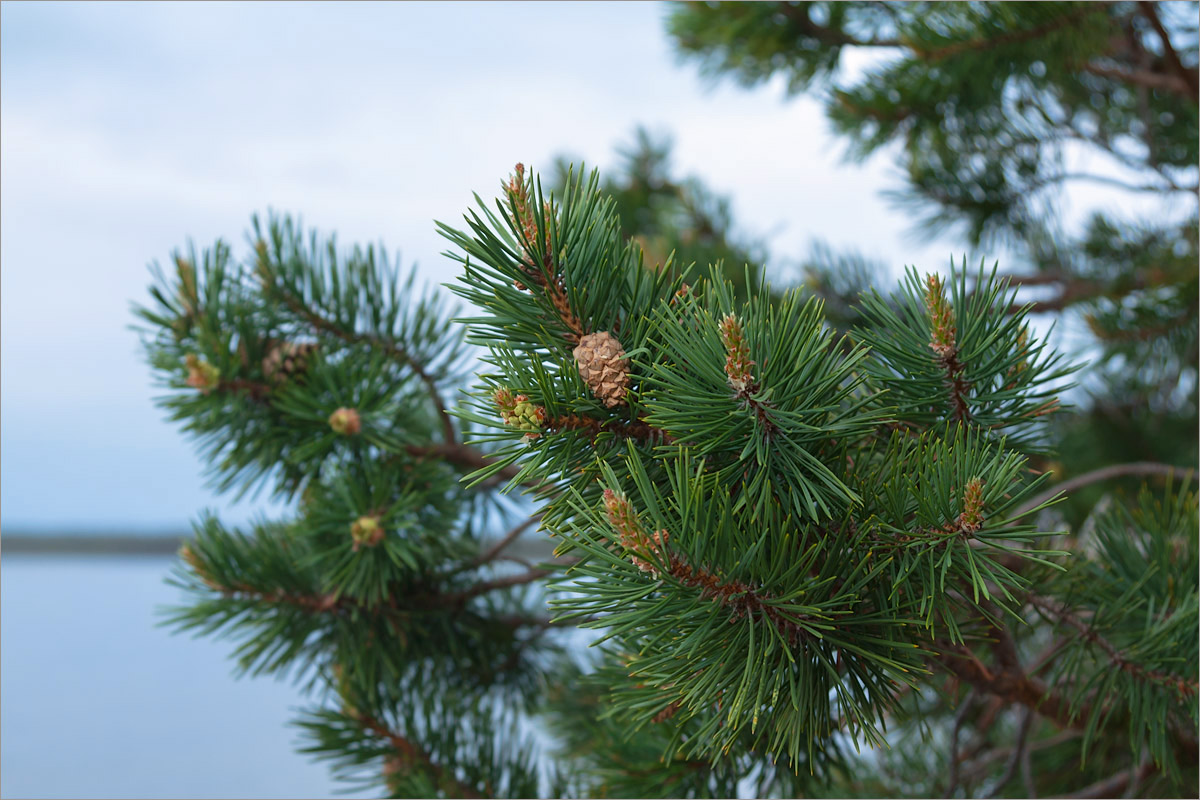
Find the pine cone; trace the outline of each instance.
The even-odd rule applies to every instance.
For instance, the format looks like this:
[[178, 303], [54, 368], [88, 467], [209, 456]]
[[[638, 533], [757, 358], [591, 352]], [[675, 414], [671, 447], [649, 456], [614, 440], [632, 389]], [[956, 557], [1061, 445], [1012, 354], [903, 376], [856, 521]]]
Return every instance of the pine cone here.
[[582, 336], [573, 353], [581, 376], [595, 394], [607, 407], [612, 408], [622, 404], [630, 383], [629, 362], [619, 341], [606, 330]]
[[283, 383], [293, 378], [301, 375], [307, 370], [310, 358], [317, 348], [317, 343], [274, 342], [261, 362], [264, 375], [267, 379], [277, 383]]

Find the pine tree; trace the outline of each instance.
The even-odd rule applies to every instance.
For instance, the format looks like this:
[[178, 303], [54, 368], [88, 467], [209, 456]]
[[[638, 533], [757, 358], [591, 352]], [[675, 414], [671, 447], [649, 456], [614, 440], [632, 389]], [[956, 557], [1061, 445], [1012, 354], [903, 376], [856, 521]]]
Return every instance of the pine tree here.
[[[676, 4], [667, 24], [679, 51], [712, 76], [729, 76], [750, 87], [780, 75], [791, 93], [818, 93], [852, 160], [884, 152], [895, 156], [905, 181], [892, 198], [931, 230], [954, 228], [983, 249], [1006, 243], [1019, 258], [1005, 270], [1037, 315], [1062, 317], [1071, 330], [1079, 329], [1091, 366], [1084, 387], [1090, 397], [1058, 421], [1059, 473], [1078, 478], [1097, 468], [1134, 462], [1197, 463], [1198, 307], [1198, 97], [1197, 3], [1190, 2], [1041, 2], [1037, 3], [786, 2]], [[1126, 199], [1158, 198], [1158, 208], [1138, 214], [1109, 207], [1095, 213], [1081, 229], [1063, 221], [1063, 186], [1122, 188]], [[811, 284], [838, 308], [873, 274], [862, 263], [825, 251], [811, 259]], [[1066, 503], [1070, 520], [1079, 525], [1107, 489], [1088, 485]], [[849, 56], [874, 58], [865, 72], [842, 69]], [[1117, 484], [1135, 492], [1139, 477]]]
[[[561, 192], [546, 194], [520, 164], [494, 203], [481, 200], [460, 229], [439, 225], [463, 271], [454, 291], [471, 306], [455, 337], [437, 294], [420, 295], [378, 249], [344, 252], [283, 217], [254, 223], [245, 263], [224, 244], [176, 256], [173, 276], [160, 271], [151, 306], [140, 310], [149, 358], [168, 392], [162, 403], [200, 444], [220, 488], [265, 487], [298, 503], [294, 518], [236, 531], [205, 517], [183, 553], [175, 579], [192, 599], [171, 617], [177, 628], [234, 637], [244, 671], [303, 677], [314, 706], [300, 721], [313, 755], [331, 760], [337, 775], [378, 785], [391, 796], [849, 796], [1022, 793], [1015, 776], [1040, 793], [1119, 791], [1186, 794], [1197, 779], [1198, 568], [1196, 495], [1174, 486], [1096, 518], [1094, 529], [1062, 532], [1052, 510], [1058, 492], [1030, 464], [1052, 444], [1048, 426], [1073, 368], [1034, 333], [997, 268], [957, 266], [945, 276], [911, 273], [892, 295], [866, 294], [857, 313], [870, 323], [838, 338], [817, 301], [747, 276], [744, 299], [719, 268], [647, 263], [596, 175], [569, 175]], [[512, 566], [510, 544], [535, 525], [558, 542], [552, 561]], [[465, 391], [458, 409], [444, 398]]]

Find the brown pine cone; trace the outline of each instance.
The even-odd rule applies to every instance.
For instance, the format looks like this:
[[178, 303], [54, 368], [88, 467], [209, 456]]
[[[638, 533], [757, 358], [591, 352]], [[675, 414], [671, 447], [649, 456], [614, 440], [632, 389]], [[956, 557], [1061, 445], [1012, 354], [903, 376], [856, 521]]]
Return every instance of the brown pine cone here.
[[619, 341], [606, 330], [582, 336], [573, 353], [581, 376], [596, 395], [609, 409], [623, 404], [630, 383], [629, 362]]
[[263, 373], [266, 378], [276, 383], [282, 383], [301, 375], [307, 370], [311, 356], [316, 350], [318, 345], [314, 343], [281, 342], [272, 344], [262, 362]]

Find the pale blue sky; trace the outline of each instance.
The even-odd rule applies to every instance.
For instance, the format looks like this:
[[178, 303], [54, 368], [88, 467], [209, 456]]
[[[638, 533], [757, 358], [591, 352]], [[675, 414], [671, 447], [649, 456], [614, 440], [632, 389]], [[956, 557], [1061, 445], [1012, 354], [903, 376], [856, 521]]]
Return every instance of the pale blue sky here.
[[858, 168], [844, 164], [815, 99], [784, 99], [779, 83], [752, 91], [704, 82], [692, 65], [678, 65], [664, 31], [665, 6], [655, 3], [7, 3], [0, 19], [0, 282], [0, 429], [0, 505], [3, 528], [183, 529], [201, 507], [214, 507], [236, 522], [263, 503], [230, 504], [203, 489], [199, 461], [175, 428], [162, 421], [130, 324], [129, 304], [146, 296], [147, 265], [193, 237], [200, 245], [225, 236], [241, 251], [249, 214], [270, 208], [302, 214], [306, 223], [338, 232], [341, 242], [382, 241], [433, 283], [454, 278], [431, 220], [458, 221], [475, 191], [491, 194], [516, 161], [545, 166], [564, 151], [604, 168], [638, 123], [675, 134], [677, 166], [733, 197], [737, 219], [749, 232], [762, 234], [781, 261], [801, 256], [814, 236], [900, 265], [942, 270], [963, 245], [954, 239], [914, 241], [908, 222], [879, 195], [899, 180], [885, 157]]

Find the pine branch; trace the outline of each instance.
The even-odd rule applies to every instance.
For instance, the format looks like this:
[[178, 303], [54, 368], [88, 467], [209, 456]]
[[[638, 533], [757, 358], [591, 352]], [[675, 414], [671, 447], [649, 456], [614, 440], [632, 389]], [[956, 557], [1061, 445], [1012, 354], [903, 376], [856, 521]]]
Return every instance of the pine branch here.
[[625, 422], [617, 419], [601, 420], [577, 414], [572, 414], [551, 418], [544, 428], [551, 433], [573, 430], [582, 431], [592, 442], [602, 432], [610, 433], [621, 439], [637, 439], [667, 443], [674, 441], [670, 434], [643, 421]]
[[435, 762], [430, 754], [408, 739], [391, 730], [379, 720], [369, 715], [360, 713], [354, 716], [355, 720], [367, 730], [388, 741], [395, 750], [402, 766], [418, 764], [428, 770], [443, 789], [454, 792], [453, 796], [464, 798], [484, 798], [474, 788], [460, 781]]
[[1197, 693], [1197, 682], [1178, 676], [1147, 668], [1131, 660], [1115, 646], [1082, 620], [1070, 612], [1066, 606], [1051, 599], [1032, 595], [1028, 597], [1029, 604], [1077, 630], [1082, 638], [1100, 648], [1108, 657], [1113, 666], [1140, 681], [1153, 683], [1176, 692], [1181, 698], [1186, 699]]
[[979, 52], [1035, 39], [1064, 28], [1075, 23], [1079, 20], [1098, 11], [1103, 11], [1102, 7], [1088, 3], [1062, 16], [1025, 30], [1013, 31], [994, 37], [978, 37], [955, 42], [942, 47], [929, 50], [923, 50], [913, 42], [905, 42], [923, 60], [938, 61], [967, 52]]
[[971, 421], [971, 415], [968, 400], [971, 384], [964, 379], [965, 367], [958, 358], [958, 352], [956, 348], [938, 357], [946, 373], [946, 383], [951, 392], [951, 398], [953, 409], [951, 421], [967, 422]]
[[[1017, 750], [1016, 746], [992, 750], [972, 763], [970, 769], [964, 776], [965, 780], [974, 780], [986, 774], [995, 762], [1012, 756]], [[1083, 731], [1076, 729], [1067, 729], [1046, 738], [1028, 744], [1023, 750], [1022, 757], [1027, 758], [1031, 753], [1054, 748], [1063, 743], [1077, 739], [1083, 736]], [[996, 704], [1002, 704], [1003, 700], [995, 699]], [[1034, 797], [1033, 793], [1029, 793], [1028, 797]], [[967, 758], [973, 757], [969, 754]]]
[[[974, 653], [964, 646], [937, 642], [940, 652], [933, 660], [951, 673], [979, 690], [1001, 698], [1010, 703], [1016, 703], [1029, 707], [1061, 728], [1086, 730], [1095, 707], [1091, 704], [1085, 704], [1073, 713], [1070, 702], [1060, 693], [1047, 687], [1041, 680], [1031, 677], [1020, 668], [999, 671], [994, 674], [986, 668]], [[1200, 760], [1200, 745], [1192, 734], [1173, 727], [1171, 732], [1178, 750], [1191, 764]]]
[[699, 591], [701, 598], [712, 600], [731, 609], [735, 619], [747, 616], [767, 621], [777, 629], [784, 640], [794, 644], [809, 635], [807, 630], [792, 617], [782, 612], [770, 603], [774, 599], [769, 592], [756, 589], [745, 583], [738, 581], [723, 582], [715, 575], [705, 569], [692, 567], [672, 552], [666, 554], [668, 573], [683, 585]]
[[[286, 605], [301, 609], [312, 614], [338, 613], [352, 609], [373, 614], [403, 614], [411, 610], [444, 610], [455, 613], [463, 608], [467, 600], [495, 590], [529, 583], [551, 574], [549, 570], [533, 569], [525, 573], [478, 583], [464, 590], [450, 593], [414, 593], [404, 598], [408, 602], [402, 606], [396, 596], [389, 596], [381, 603], [369, 603], [351, 596], [337, 593], [302, 593], [264, 590], [245, 584], [222, 584], [216, 580], [189, 546], [185, 545], [181, 552], [181, 557], [208, 588], [230, 599], [274, 605]], [[499, 618], [498, 622], [512, 627], [539, 626], [543, 620], [517, 615]]]
[[1053, 185], [1077, 180], [1094, 182], [1121, 189], [1130, 192], [1162, 194], [1172, 192], [1194, 192], [1193, 187], [1170, 184], [1165, 185], [1149, 184], [1135, 184], [1114, 177], [1091, 173], [1077, 172], [1064, 172], [1051, 175], [1043, 176], [1030, 182], [1024, 191], [1028, 193], [1036, 192]]
[[804, 34], [826, 44], [838, 46], [895, 48], [904, 46], [908, 43], [899, 39], [879, 38], [865, 39], [854, 37], [844, 31], [820, 25], [812, 20], [806, 9], [787, 3], [778, 4], [778, 10]]
[[317, 332], [324, 332], [351, 344], [365, 344], [384, 352], [408, 366], [423, 383], [439, 417], [445, 442], [450, 445], [457, 441], [457, 435], [448, 411], [434, 377], [430, 374], [422, 363], [396, 342], [373, 335], [345, 329], [336, 322], [326, 318], [306, 306], [303, 301], [284, 288], [271, 283], [270, 288], [278, 293], [288, 307], [312, 326]]
[[232, 380], [222, 380], [217, 386], [217, 391], [235, 394], [244, 392], [256, 403], [263, 405], [269, 404], [268, 397], [273, 388], [269, 385], [245, 379], [234, 379]]
[[[586, 332], [582, 322], [573, 311], [560, 273], [555, 267], [553, 254], [550, 250], [550, 235], [547, 229], [545, 236], [545, 249], [539, 268], [537, 255], [533, 245], [539, 239], [536, 221], [531, 205], [523, 164], [518, 163], [507, 187], [514, 217], [512, 221], [519, 230], [523, 239], [522, 245], [528, 260], [522, 264], [526, 279], [541, 289], [546, 295], [567, 332], [565, 339], [571, 344], [577, 344]], [[525, 288], [518, 283], [518, 288]]]

